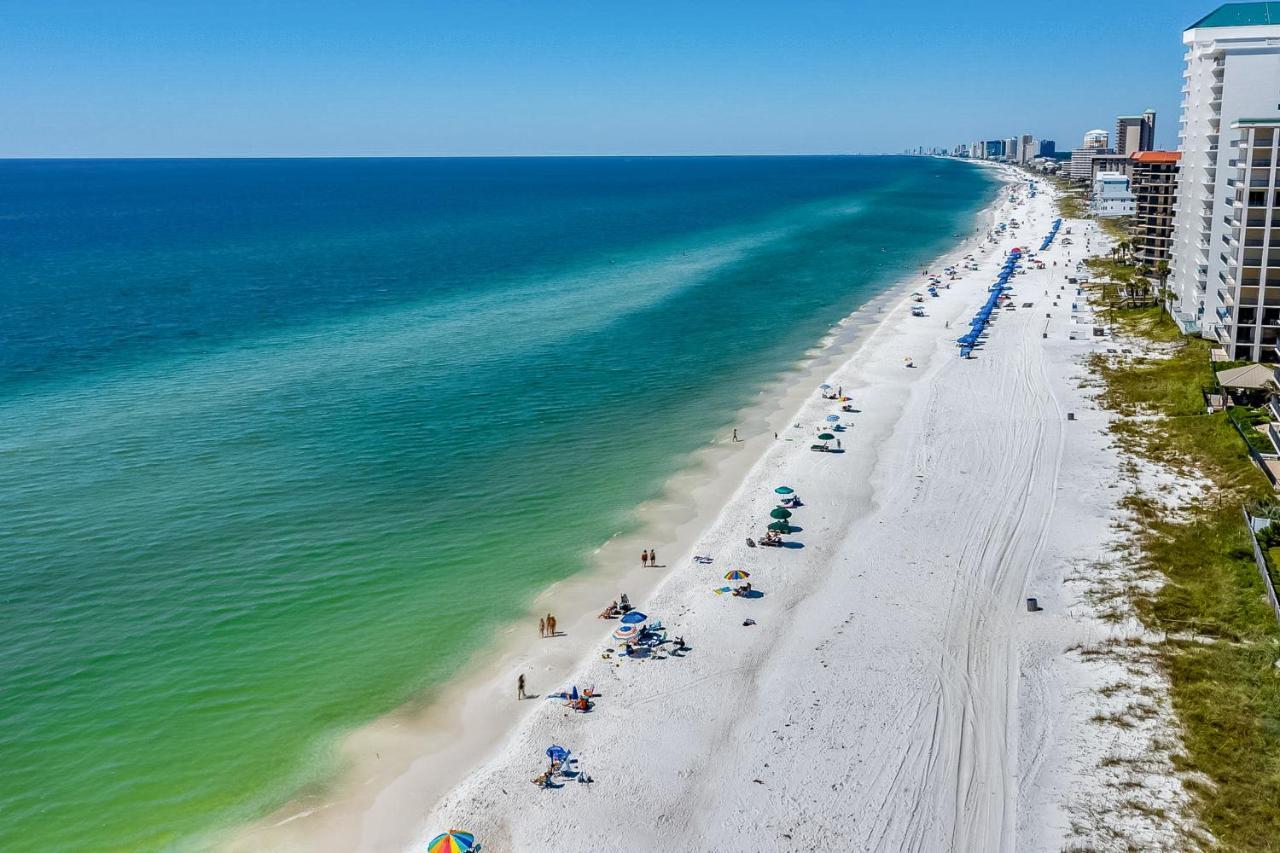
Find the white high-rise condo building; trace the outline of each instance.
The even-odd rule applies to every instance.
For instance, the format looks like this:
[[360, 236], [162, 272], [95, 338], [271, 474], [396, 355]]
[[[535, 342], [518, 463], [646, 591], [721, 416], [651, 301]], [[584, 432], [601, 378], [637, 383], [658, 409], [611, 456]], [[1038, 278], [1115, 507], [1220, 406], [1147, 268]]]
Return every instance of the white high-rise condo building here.
[[[1197, 331], [1222, 343], [1236, 357], [1275, 360], [1274, 343], [1280, 332], [1280, 318], [1262, 310], [1263, 300], [1272, 299], [1280, 309], [1280, 274], [1274, 280], [1274, 291], [1264, 286], [1266, 279], [1252, 274], [1244, 277], [1231, 262], [1243, 259], [1247, 242], [1265, 238], [1266, 225], [1251, 223], [1269, 222], [1269, 208], [1244, 207], [1251, 197], [1237, 199], [1236, 168], [1241, 157], [1235, 145], [1243, 131], [1232, 127], [1241, 120], [1280, 121], [1280, 2], [1226, 4], [1188, 28], [1182, 36], [1186, 49], [1180, 139], [1181, 160], [1175, 206], [1169, 280], [1173, 315], [1183, 331]], [[1240, 312], [1244, 299], [1253, 310]], [[1260, 174], [1247, 179], [1262, 180]]]
[[1215, 309], [1214, 335], [1226, 348], [1230, 358], [1280, 363], [1280, 204], [1276, 146], [1280, 136], [1280, 117], [1258, 118], [1242, 118], [1231, 124], [1234, 148], [1232, 176], [1228, 180], [1232, 200], [1222, 254], [1225, 267], [1221, 274], [1220, 298]]
[[1109, 146], [1109, 135], [1107, 131], [1099, 129], [1095, 129], [1084, 134], [1082, 148], [1093, 150], [1106, 150]]

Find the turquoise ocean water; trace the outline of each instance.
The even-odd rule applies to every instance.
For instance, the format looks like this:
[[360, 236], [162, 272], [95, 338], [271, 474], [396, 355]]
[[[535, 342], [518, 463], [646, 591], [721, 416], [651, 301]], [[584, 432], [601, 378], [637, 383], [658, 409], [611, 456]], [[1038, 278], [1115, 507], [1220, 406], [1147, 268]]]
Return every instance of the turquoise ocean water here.
[[159, 850], [186, 847], [199, 833], [258, 817], [333, 769], [333, 748], [341, 734], [431, 689], [549, 583], [586, 567], [590, 551], [633, 523], [629, 514], [779, 372], [791, 366], [843, 316], [966, 233], [995, 186], [978, 168], [922, 158], [767, 158], [0, 162], [0, 645], [0, 850]]

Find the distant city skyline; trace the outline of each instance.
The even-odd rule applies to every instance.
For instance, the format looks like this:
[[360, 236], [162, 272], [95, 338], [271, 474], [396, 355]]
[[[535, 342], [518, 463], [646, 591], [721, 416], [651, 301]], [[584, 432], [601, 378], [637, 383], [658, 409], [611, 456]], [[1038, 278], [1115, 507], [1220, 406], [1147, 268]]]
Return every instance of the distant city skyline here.
[[1136, 26], [1108, 26], [1114, 4], [1080, 0], [1068, 10], [1044, 4], [1005, 15], [981, 15], [956, 4], [925, 0], [910, 8], [823, 3], [782, 6], [761, 2], [609, 6], [579, 2], [380, 3], [282, 2], [265, 5], [234, 0], [206, 8], [163, 7], [131, 0], [109, 4], [16, 0], [0, 20], [0, 74], [8, 83], [0, 92], [0, 156], [407, 156], [883, 153], [1027, 133], [1068, 148], [1090, 127], [1114, 128], [1115, 117], [1153, 108], [1166, 119], [1157, 126], [1156, 147], [1175, 148], [1184, 28], [1221, 4], [1176, 0], [1142, 12]]

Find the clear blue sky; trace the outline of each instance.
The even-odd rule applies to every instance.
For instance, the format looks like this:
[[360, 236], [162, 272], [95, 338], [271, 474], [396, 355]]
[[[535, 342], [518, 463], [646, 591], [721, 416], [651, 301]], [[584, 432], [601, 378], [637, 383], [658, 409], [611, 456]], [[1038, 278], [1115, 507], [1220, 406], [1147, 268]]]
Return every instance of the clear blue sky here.
[[767, 0], [630, 0], [459, 0], [452, 2], [298, 0], [2, 0], [0, 15], [0, 156], [601, 154], [877, 152], [1028, 132], [1071, 148], [1090, 127], [1113, 128], [1115, 115], [1157, 108], [1159, 144], [1176, 145], [1183, 28], [1220, 4], [1182, 0], [1127, 5], [1113, 0], [984, 4], [952, 0], [823, 2]]

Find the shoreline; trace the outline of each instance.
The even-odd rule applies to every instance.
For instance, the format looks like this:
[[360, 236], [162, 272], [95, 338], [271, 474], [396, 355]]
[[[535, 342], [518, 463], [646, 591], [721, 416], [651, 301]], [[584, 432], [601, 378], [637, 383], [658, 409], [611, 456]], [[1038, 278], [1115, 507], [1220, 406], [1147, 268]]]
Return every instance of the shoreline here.
[[[536, 594], [527, 613], [502, 627], [490, 642], [475, 651], [457, 675], [432, 693], [347, 734], [339, 745], [340, 771], [323, 787], [303, 792], [265, 818], [220, 836], [221, 847], [231, 850], [379, 850], [404, 848], [412, 842], [428, 809], [480, 767], [489, 764], [521, 726], [544, 705], [542, 700], [516, 704], [512, 700], [516, 672], [528, 673], [530, 693], [553, 691], [591, 660], [590, 652], [602, 640], [603, 626], [594, 614], [621, 589], [637, 604], [645, 602], [683, 567], [695, 543], [722, 521], [726, 508], [776, 445], [769, 432], [783, 433], [799, 417], [815, 386], [833, 372], [848, 366], [922, 285], [916, 270], [849, 312], [790, 368], [780, 373], [737, 412], [738, 430], [748, 438], [734, 446], [719, 438], [688, 455], [678, 471], [665, 482], [658, 497], [635, 507], [633, 531], [615, 536], [591, 552], [591, 567]], [[972, 217], [973, 231], [926, 266], [938, 270], [980, 246], [1019, 177], [997, 168], [995, 198]], [[531, 643], [533, 613], [556, 611], [563, 635], [547, 642]], [[658, 570], [635, 568], [634, 553], [654, 545], [664, 561]]]

